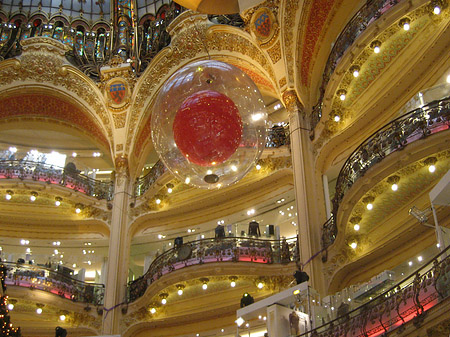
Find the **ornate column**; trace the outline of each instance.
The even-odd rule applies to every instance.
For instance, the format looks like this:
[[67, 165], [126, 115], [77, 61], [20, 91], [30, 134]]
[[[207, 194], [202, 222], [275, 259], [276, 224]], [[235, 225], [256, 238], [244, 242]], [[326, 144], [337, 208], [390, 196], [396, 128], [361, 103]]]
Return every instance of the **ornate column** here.
[[297, 218], [300, 248], [300, 261], [303, 265], [307, 263], [304, 269], [310, 277], [310, 282], [315, 289], [321, 292], [323, 279], [319, 258], [317, 258], [310, 262], [308, 262], [311, 257], [320, 250], [320, 231], [321, 226], [317, 223], [318, 214], [317, 197], [316, 199], [317, 189], [315, 179], [313, 160], [314, 160], [309, 137], [309, 130], [303, 108], [294, 89], [289, 89], [283, 92], [282, 99], [285, 106], [289, 114], [290, 141], [294, 183], [297, 212]]
[[117, 156], [115, 160], [115, 185], [114, 198], [112, 202], [112, 213], [111, 218], [109, 248], [107, 266], [106, 285], [104, 302], [102, 334], [119, 334], [119, 323], [121, 315], [121, 304], [126, 301], [127, 282], [130, 244], [130, 240], [127, 221], [129, 204], [129, 198], [132, 186], [129, 175], [127, 156]]

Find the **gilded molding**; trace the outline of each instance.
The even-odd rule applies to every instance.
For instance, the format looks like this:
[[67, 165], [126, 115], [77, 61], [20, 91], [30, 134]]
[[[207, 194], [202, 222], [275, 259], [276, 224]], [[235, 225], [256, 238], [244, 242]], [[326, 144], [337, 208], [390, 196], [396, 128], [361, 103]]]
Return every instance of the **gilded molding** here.
[[101, 119], [102, 125], [95, 120], [100, 129], [105, 130], [111, 142], [112, 136], [111, 119], [104, 105], [98, 94], [92, 89], [95, 87], [91, 80], [80, 74], [78, 70], [67, 64], [62, 52], [66, 47], [62, 44], [54, 40], [47, 38], [31, 38], [24, 41], [24, 51], [19, 60], [10, 62], [6, 61], [0, 68], [0, 82], [3, 85], [8, 85], [15, 82], [21, 82], [34, 81], [38, 83], [50, 83], [58, 87], [63, 87], [68, 91], [84, 100], [91, 109]]
[[274, 64], [281, 60], [281, 47], [280, 42], [277, 42], [274, 46], [267, 50], [267, 52], [269, 56]]
[[286, 78], [285, 76], [283, 77], [279, 80], [279, 87], [282, 88], [287, 84]]
[[282, 96], [282, 100], [288, 111], [292, 112], [291, 111], [302, 108], [302, 106], [294, 89], [288, 89], [283, 92]]
[[284, 36], [284, 51], [285, 59], [287, 67], [287, 72], [288, 78], [290, 83], [294, 83], [294, 54], [293, 50], [294, 42], [294, 31], [296, 14], [299, 9], [299, 1], [295, 0], [287, 0], [283, 12], [283, 17], [282, 22], [284, 22], [284, 28], [283, 26]]

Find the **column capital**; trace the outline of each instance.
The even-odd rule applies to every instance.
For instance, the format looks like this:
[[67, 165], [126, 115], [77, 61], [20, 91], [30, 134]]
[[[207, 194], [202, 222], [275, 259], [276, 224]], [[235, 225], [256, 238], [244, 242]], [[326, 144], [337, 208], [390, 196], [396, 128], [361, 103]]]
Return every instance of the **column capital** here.
[[298, 98], [297, 94], [295, 90], [291, 88], [286, 90], [282, 93], [282, 99], [285, 106], [289, 112], [293, 111], [294, 110], [301, 110], [303, 106], [302, 105]]

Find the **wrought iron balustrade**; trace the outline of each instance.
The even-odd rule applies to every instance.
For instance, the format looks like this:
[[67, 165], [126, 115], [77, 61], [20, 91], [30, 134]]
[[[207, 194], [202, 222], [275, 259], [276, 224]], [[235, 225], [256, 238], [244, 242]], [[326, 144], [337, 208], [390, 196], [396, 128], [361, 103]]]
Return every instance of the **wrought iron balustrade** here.
[[322, 104], [326, 88], [330, 79], [340, 60], [346, 51], [365, 30], [368, 26], [378, 19], [385, 12], [400, 2], [400, 0], [376, 0], [374, 1], [367, 1], [365, 5], [355, 14], [338, 36], [329, 55], [322, 77], [321, 84], [319, 88], [319, 99], [311, 114], [311, 126], [313, 130], [317, 124], [318, 124], [321, 118], [321, 112]]
[[36, 289], [52, 293], [61, 297], [67, 299], [77, 302], [87, 303], [95, 305], [99, 305], [103, 303], [104, 291], [104, 284], [88, 283], [77, 280], [64, 273], [47, 268], [33, 265], [9, 262], [1, 262], [7, 269], [5, 283], [9, 286], [16, 286], [29, 288], [31, 290]]
[[[397, 151], [401, 150], [409, 144], [425, 138], [429, 136], [449, 129], [450, 123], [450, 97], [446, 97], [435, 101], [409, 112], [387, 124], [370, 136], [356, 148], [343, 165], [336, 182], [335, 195], [332, 201], [334, 217], [335, 221], [340, 203], [343, 199], [345, 194], [358, 179], [365, 175], [368, 169], [380, 162], [387, 156]], [[329, 238], [322, 238], [322, 243], [327, 242], [327, 247], [333, 243], [334, 239], [330, 242]], [[336, 223], [333, 222], [334, 229], [331, 231], [337, 235]], [[324, 228], [323, 233], [325, 234], [331, 230]]]
[[225, 237], [223, 238], [216, 238], [204, 239], [186, 243], [178, 247], [175, 247], [163, 253], [154, 260], [145, 274], [136, 280], [129, 283], [129, 301], [131, 302], [142, 296], [145, 292], [148, 286], [163, 276], [174, 271], [194, 265], [209, 263], [236, 262], [249, 262], [266, 264], [279, 263], [287, 263], [298, 260], [298, 253], [297, 242], [294, 238], [286, 241], [278, 240], [266, 240], [243, 237]]
[[[136, 197], [142, 196], [155, 182], [155, 181], [167, 171], [167, 169], [161, 161], [157, 161], [155, 165], [151, 168], [149, 172], [145, 175], [136, 179], [134, 187], [134, 192]], [[283, 126], [285, 127], [277, 125], [268, 130], [265, 147], [268, 148], [276, 148], [290, 144], [289, 129], [289, 125]]]
[[401, 331], [405, 329], [404, 325], [411, 321], [416, 328], [422, 325], [428, 310], [448, 300], [450, 296], [450, 246], [415, 272], [387, 290], [378, 296], [329, 322], [297, 336], [330, 337], [328, 336], [338, 337], [377, 336], [386, 334], [396, 329]]
[[99, 199], [111, 200], [113, 196], [113, 191], [114, 187], [112, 182], [106, 182], [90, 178], [86, 176], [73, 172], [67, 172], [62, 168], [42, 163], [23, 160], [15, 160], [7, 159], [5, 160], [0, 160], [0, 179], [11, 179], [30, 180], [44, 182], [51, 184], [57, 184]]

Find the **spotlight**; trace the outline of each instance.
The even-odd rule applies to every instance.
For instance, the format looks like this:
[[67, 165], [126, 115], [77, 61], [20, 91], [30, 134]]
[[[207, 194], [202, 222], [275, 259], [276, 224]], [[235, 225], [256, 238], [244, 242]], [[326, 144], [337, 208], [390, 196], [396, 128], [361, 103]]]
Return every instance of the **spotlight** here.
[[179, 296], [180, 294], [180, 297], [183, 293], [183, 289], [186, 287], [182, 284], [177, 284], [176, 286], [178, 290], [177, 292]]
[[380, 51], [381, 46], [381, 42], [377, 40], [376, 40], [372, 42], [370, 46], [374, 51], [374, 53], [379, 53]]
[[360, 67], [357, 65], [355, 65], [350, 68], [350, 72], [352, 73], [355, 78], [359, 76]]
[[174, 185], [170, 183], [169, 183], [165, 186], [167, 187], [167, 191], [169, 194], [173, 192]]
[[401, 19], [399, 23], [400, 27], [403, 27], [404, 30], [407, 31], [410, 29], [410, 19], [408, 18], [405, 18]]
[[346, 99], [346, 92], [347, 94], [346, 90], [342, 89], [338, 90], [336, 93], [338, 97], [339, 95], [340, 100], [343, 101]]
[[356, 242], [352, 242], [350, 245], [350, 246], [352, 249], [356, 249], [357, 245], [357, 243]]
[[38, 193], [33, 191], [34, 192], [31, 192], [30, 200], [33, 202], [35, 201], [38, 195]]
[[373, 203], [375, 199], [373, 196], [368, 196], [364, 198], [363, 197], [362, 202], [367, 206], [365, 207], [369, 210], [372, 210], [373, 208]]
[[13, 194], [14, 194], [14, 192], [10, 190], [8, 190], [7, 189], [6, 194], [5, 196], [6, 200], [10, 200], [11, 199]]
[[341, 121], [340, 120], [340, 117], [337, 113], [334, 117], [334, 121], [337, 122]]
[[231, 282], [230, 285], [231, 287], [235, 287], [236, 286], [236, 282], [237, 278], [236, 276], [230, 276], [229, 278]]
[[443, 8], [443, 1], [441, 0], [435, 0], [431, 1], [430, 5], [434, 14], [437, 15], [439, 15], [441, 12]]
[[60, 197], [55, 197], [55, 204], [57, 207], [61, 205], [62, 198]]
[[428, 169], [430, 173], [431, 173], [435, 172], [436, 168], [435, 165], [437, 161], [436, 157], [428, 157], [424, 162], [424, 164], [428, 166]]
[[263, 282], [259, 282], [257, 285], [258, 288], [261, 289], [264, 287], [264, 283]]
[[36, 313], [40, 315], [42, 313], [43, 309], [41, 308], [37, 308], [36, 311]]
[[200, 281], [202, 282], [202, 286], [203, 290], [206, 290], [208, 287], [207, 282], [208, 284], [209, 280], [208, 278], [201, 278]]
[[167, 293], [162, 293], [159, 295], [161, 299], [161, 302], [164, 306], [167, 302], [168, 293], [167, 295]]
[[401, 177], [394, 175], [389, 177], [388, 178], [387, 180], [388, 184], [391, 184], [391, 187], [392, 191], [397, 191], [398, 189], [398, 183]]
[[152, 314], [155, 314], [156, 312], [156, 310], [153, 306], [150, 310], [151, 315]]
[[78, 203], [78, 204], [75, 205], [75, 211], [77, 214], [81, 213], [81, 212], [84, 207], [83, 205]]

